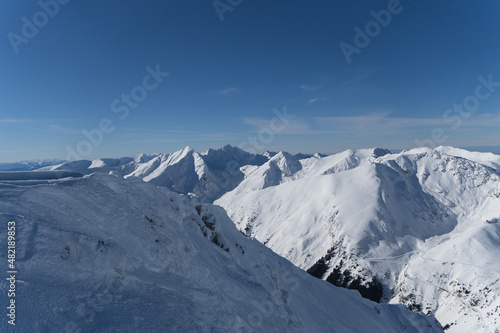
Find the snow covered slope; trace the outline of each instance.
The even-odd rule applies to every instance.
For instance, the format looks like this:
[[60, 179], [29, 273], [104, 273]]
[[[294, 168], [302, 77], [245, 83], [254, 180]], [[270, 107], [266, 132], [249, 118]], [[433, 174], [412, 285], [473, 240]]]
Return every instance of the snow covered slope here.
[[0, 171], [22, 171], [33, 170], [48, 166], [60, 164], [66, 162], [61, 160], [50, 159], [48, 160], [34, 160], [24, 161], [12, 163], [0, 163]]
[[[189, 198], [134, 178], [126, 180], [118, 176], [106, 174], [94, 174], [76, 178], [54, 179], [36, 179], [35, 183], [26, 183], [27, 179], [0, 181], [0, 239], [7, 240], [7, 221], [16, 222], [16, 267], [18, 271], [16, 289], [16, 325], [14, 330], [5, 319], [0, 321], [0, 332], [385, 332], [441, 332], [441, 327], [433, 317], [410, 312], [402, 305], [377, 304], [360, 297], [357, 292], [335, 287], [311, 276], [275, 254], [257, 241], [247, 238], [237, 230], [222, 208], [208, 204], [195, 206]], [[6, 295], [8, 285], [6, 279], [0, 279], [1, 295]], [[0, 261], [7, 263], [5, 244], [3, 240]]]
[[[210, 149], [200, 154], [188, 146], [177, 152], [166, 154], [142, 154], [134, 158], [129, 157], [119, 158], [106, 158], [94, 160], [83, 160], [61, 163], [57, 165], [40, 168], [36, 171], [54, 171], [61, 170], [78, 172], [84, 174], [97, 173], [109, 173], [122, 176], [126, 178], [139, 178], [156, 185], [166, 187], [175, 192], [190, 195], [197, 198], [201, 202], [212, 202], [223, 194], [232, 190], [245, 178], [245, 174], [254, 167], [260, 166], [277, 154], [267, 151], [261, 154], [252, 154], [235, 147], [227, 145], [219, 149]], [[313, 156], [302, 154], [293, 155], [286, 153], [279, 153], [284, 154], [295, 160]]]
[[133, 158], [128, 157], [116, 159], [109, 158], [107, 159], [72, 161], [49, 167], [42, 168], [39, 170], [62, 170], [79, 172], [85, 174], [95, 173], [95, 172], [116, 174], [128, 178], [135, 177], [159, 186], [164, 186], [175, 192], [194, 195], [202, 202], [211, 202], [227, 192], [235, 188], [244, 178], [244, 173], [239, 169], [245, 166], [261, 165], [269, 159], [265, 155], [251, 154], [238, 148], [227, 145], [220, 149], [210, 149], [202, 153], [196, 152], [189, 146], [177, 152], [166, 154], [143, 154]]
[[370, 299], [405, 304], [414, 310], [434, 314], [452, 332], [492, 332], [500, 326], [500, 261], [500, 224], [488, 224], [484, 222], [500, 216], [500, 157], [492, 154], [474, 153], [448, 147], [440, 147], [436, 149], [421, 148], [394, 154], [382, 149], [350, 150], [327, 157], [316, 156], [299, 160], [285, 153], [277, 154], [265, 164], [248, 172], [244, 182], [215, 202], [225, 208], [240, 230], [256, 238], [278, 253], [313, 275], [337, 285], [359, 290], [361, 294]]

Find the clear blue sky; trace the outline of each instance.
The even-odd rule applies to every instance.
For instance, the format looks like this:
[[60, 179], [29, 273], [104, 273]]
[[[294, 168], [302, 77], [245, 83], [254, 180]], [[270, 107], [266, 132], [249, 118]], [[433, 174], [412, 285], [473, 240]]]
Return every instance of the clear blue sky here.
[[[0, 7], [0, 54], [2, 66], [0, 80], [0, 162], [39, 158], [67, 158], [69, 148], [86, 158], [128, 156], [141, 153], [170, 152], [189, 145], [197, 150], [246, 143], [247, 148], [330, 153], [349, 148], [369, 147], [410, 148], [420, 144], [461, 146], [500, 146], [500, 83], [480, 87], [479, 75], [487, 81], [500, 82], [500, 1], [409, 1], [318, 1], [222, 0], [218, 2], [218, 13], [212, 1], [73, 0], [60, 5], [57, 13], [52, 0], [42, 0], [49, 15], [34, 1], [3, 1]], [[356, 27], [365, 32], [368, 23], [370, 43], [358, 36], [357, 51], [346, 58], [340, 45], [355, 47]], [[146, 77], [147, 91], [143, 82], [148, 72], [157, 69], [170, 75], [159, 79], [159, 84], [151, 77]], [[379, 12], [389, 7], [391, 18], [380, 14], [384, 22], [375, 24], [371, 11]], [[465, 101], [470, 103], [471, 114], [449, 109]], [[285, 106], [293, 118], [277, 121], [273, 109], [283, 112]], [[122, 95], [130, 95], [133, 90], [138, 102], [122, 100]], [[104, 128], [113, 127], [113, 131], [105, 133], [98, 128], [105, 118]], [[95, 134], [91, 143], [81, 130]]]

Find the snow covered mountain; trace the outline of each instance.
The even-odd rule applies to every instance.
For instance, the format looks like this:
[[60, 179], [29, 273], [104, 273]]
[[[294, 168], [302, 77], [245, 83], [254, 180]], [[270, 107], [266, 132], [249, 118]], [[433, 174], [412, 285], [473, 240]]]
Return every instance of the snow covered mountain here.
[[380, 302], [401, 303], [413, 310], [434, 314], [449, 332], [489, 332], [500, 326], [499, 280], [495, 277], [499, 274], [500, 236], [498, 220], [500, 216], [500, 156], [487, 153], [476, 153], [449, 147], [415, 149], [395, 154], [381, 148], [352, 150], [329, 156], [266, 152], [255, 155], [230, 146], [198, 153], [189, 147], [171, 154], [142, 155], [132, 158], [75, 161], [40, 169], [66, 171], [74, 174], [59, 174], [58, 178], [98, 172], [117, 175], [132, 181], [139, 179], [193, 197], [197, 203], [213, 202], [224, 207], [240, 231], [259, 240], [277, 253], [311, 274], [335, 285], [357, 290], [366, 298]]
[[[83, 160], [67, 162], [40, 168], [37, 171], [72, 171], [84, 174], [90, 174], [95, 172], [116, 174], [128, 178], [135, 177], [159, 186], [166, 187], [175, 192], [194, 196], [201, 202], [212, 202], [223, 194], [232, 190], [244, 179], [246, 170], [252, 170], [252, 167], [262, 165], [277, 153], [267, 151], [261, 154], [252, 154], [235, 147], [227, 145], [219, 149], [210, 149], [200, 154], [188, 146], [176, 152], [165, 154], [142, 154], [136, 157], [110, 158], [105, 158], [94, 160]], [[298, 153], [295, 157], [305, 158], [313, 156]]]
[[[15, 286], [16, 327], [9, 325], [6, 320], [0, 321], [0, 331], [5, 332], [385, 332], [439, 332], [443, 330], [434, 317], [411, 312], [402, 305], [378, 304], [360, 297], [357, 292], [335, 287], [308, 274], [277, 255], [255, 240], [246, 237], [237, 230], [222, 208], [208, 204], [196, 205], [190, 198], [133, 177], [124, 178], [103, 173], [84, 175], [66, 171], [47, 171], [16, 174], [0, 181], [0, 238], [7, 240], [7, 222], [15, 222], [17, 282]], [[113, 161], [102, 160], [102, 165], [92, 162], [96, 169], [113, 168]], [[6, 295], [11, 284], [3, 278], [0, 283], [1, 295]], [[169, 158], [180, 160], [193, 153], [187, 151]], [[7, 263], [6, 249], [3, 245], [0, 260]], [[144, 156], [144, 164], [159, 156]], [[288, 169], [291, 174], [298, 164], [292, 162]], [[186, 178], [176, 184], [188, 184], [190, 178]], [[72, 169], [68, 165], [56, 169]], [[162, 156], [160, 165], [167, 162]]]
[[310, 273], [336, 285], [358, 290], [365, 297], [378, 301], [405, 304], [411, 309], [435, 315], [448, 332], [498, 332], [500, 325], [500, 223], [484, 223], [500, 216], [500, 156], [484, 153], [475, 153], [448, 147], [433, 149], [421, 148], [394, 154], [382, 149], [350, 150], [327, 157], [315, 156], [304, 159], [282, 152], [271, 157], [269, 161], [248, 171], [244, 180], [232, 191], [227, 193], [214, 203], [223, 206], [240, 230], [264, 243], [274, 251]]
[[60, 164], [66, 162], [61, 160], [50, 159], [48, 160], [34, 160], [24, 161], [12, 163], [0, 163], [0, 171], [22, 171], [33, 170], [48, 166]]
[[218, 150], [210, 149], [202, 153], [196, 152], [189, 146], [177, 152], [166, 154], [143, 154], [134, 158], [128, 157], [117, 159], [107, 159], [72, 161], [53, 166], [39, 169], [44, 171], [51, 170], [59, 170], [74, 171], [86, 174], [98, 172], [110, 173], [122, 176], [126, 178], [139, 178], [156, 185], [166, 187], [175, 192], [186, 194], [190, 193], [197, 197], [201, 202], [211, 202], [227, 192], [235, 188], [243, 179], [244, 175], [240, 168], [244, 166], [261, 165], [267, 161], [268, 157], [261, 155], [251, 154], [238, 148], [228, 145]]

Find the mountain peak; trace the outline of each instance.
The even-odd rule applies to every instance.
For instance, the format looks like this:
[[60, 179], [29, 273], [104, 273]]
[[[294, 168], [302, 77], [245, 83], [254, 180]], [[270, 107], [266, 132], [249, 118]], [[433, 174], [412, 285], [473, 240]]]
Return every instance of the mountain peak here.
[[194, 151], [194, 150], [191, 146], [187, 145], [189, 146], [184, 147], [182, 150], [183, 153], [189, 153]]
[[282, 160], [283, 159], [288, 160], [292, 160], [294, 161], [299, 159], [296, 156], [284, 151], [280, 151], [271, 158], [272, 161]]
[[234, 150], [243, 151], [243, 150], [237, 147], [233, 146], [229, 144], [226, 144], [226, 145], [222, 147], [222, 150], [228, 151], [229, 150]]
[[393, 153], [389, 150], [384, 148], [374, 148], [373, 150], [373, 154], [375, 158], [381, 157]]

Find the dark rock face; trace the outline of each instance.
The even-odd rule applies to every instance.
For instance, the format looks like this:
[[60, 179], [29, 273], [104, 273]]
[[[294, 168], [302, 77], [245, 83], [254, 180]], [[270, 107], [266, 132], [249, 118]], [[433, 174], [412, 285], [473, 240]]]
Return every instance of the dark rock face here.
[[[383, 287], [376, 277], [369, 279], [358, 276], [353, 276], [348, 268], [345, 268], [343, 260], [341, 260], [339, 264], [335, 267], [330, 275], [325, 280], [336, 286], [359, 291], [362, 297], [369, 299], [379, 303], [383, 296]], [[330, 266], [330, 261], [334, 256], [335, 248], [331, 248], [324, 257], [320, 259], [311, 267], [306, 271], [311, 275], [321, 279], [323, 278]]]
[[[197, 213], [201, 218], [203, 224], [199, 224], [200, 229], [202, 232], [204, 237], [208, 238], [211, 242], [215, 244], [228, 253], [230, 251], [229, 247], [228, 247], [223, 243], [222, 238], [216, 230], [216, 220], [215, 216], [207, 211], [207, 208], [202, 205], [196, 205], [195, 209]], [[241, 250], [244, 254], [243, 248], [240, 247]]]
[[307, 274], [308, 273], [313, 276], [321, 279], [326, 272], [328, 268], [326, 261], [322, 258], [316, 262], [312, 267], [307, 270]]
[[335, 253], [335, 247], [332, 247], [327, 253], [327, 254], [317, 261], [312, 267], [307, 270], [308, 273], [316, 277], [321, 279], [324, 275], [330, 266], [330, 262], [333, 257], [334, 257]]
[[372, 277], [371, 281], [362, 280], [359, 276], [354, 277], [348, 269], [342, 269], [342, 260], [340, 265], [336, 266], [326, 280], [336, 286], [342, 287], [350, 289], [358, 290], [363, 297], [379, 303], [383, 295], [383, 288], [382, 284], [378, 281], [376, 277]]

